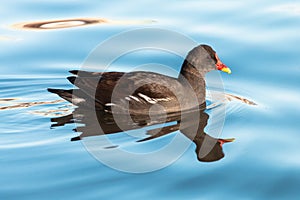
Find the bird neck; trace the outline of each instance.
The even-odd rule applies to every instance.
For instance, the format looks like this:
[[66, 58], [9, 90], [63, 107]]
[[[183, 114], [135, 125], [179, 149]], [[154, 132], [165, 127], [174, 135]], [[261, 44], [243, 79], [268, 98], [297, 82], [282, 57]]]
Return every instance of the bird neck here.
[[197, 97], [199, 104], [199, 105], [205, 103], [206, 90], [205, 77], [205, 73], [195, 68], [195, 67], [185, 60], [182, 66], [182, 68], [180, 72], [179, 78], [178, 78], [182, 85], [186, 87], [192, 87], [193, 91]]

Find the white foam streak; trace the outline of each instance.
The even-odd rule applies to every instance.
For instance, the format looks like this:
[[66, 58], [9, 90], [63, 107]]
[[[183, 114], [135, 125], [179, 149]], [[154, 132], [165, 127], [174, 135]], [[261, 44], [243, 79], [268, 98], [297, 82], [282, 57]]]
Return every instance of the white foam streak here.
[[46, 145], [47, 144], [51, 144], [56, 143], [64, 138], [69, 138], [69, 136], [67, 137], [63, 137], [51, 139], [35, 141], [22, 142], [18, 143], [14, 143], [2, 144], [0, 145], [0, 149], [5, 149], [22, 148], [33, 147]]
[[296, 3], [287, 3], [285, 4], [284, 4], [273, 6], [267, 9], [266, 11], [270, 12], [274, 14], [279, 13], [284, 13], [284, 14], [300, 16], [300, 4], [298, 3], [294, 4]]

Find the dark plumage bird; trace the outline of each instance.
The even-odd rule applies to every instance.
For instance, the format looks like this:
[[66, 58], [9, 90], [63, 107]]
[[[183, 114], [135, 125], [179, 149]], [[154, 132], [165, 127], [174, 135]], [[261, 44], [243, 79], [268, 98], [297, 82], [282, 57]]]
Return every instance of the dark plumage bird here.
[[[152, 114], [156, 114], [177, 112], [203, 106], [205, 109], [205, 74], [212, 70], [220, 70], [224, 72], [231, 73], [230, 69], [221, 62], [216, 53], [209, 45], [199, 45], [190, 51], [184, 61], [178, 78], [175, 78], [157, 73], [142, 71], [138, 71], [126, 73], [122, 72], [88, 72], [76, 70], [70, 71], [74, 76], [68, 77], [68, 80], [79, 88], [72, 90], [48, 89], [48, 91], [55, 93], [74, 104], [84, 106], [94, 106], [99, 110], [103, 110], [107, 112], [121, 113], [128, 112], [133, 115]], [[165, 109], [151, 109], [154, 105], [161, 105]]]
[[[221, 62], [216, 53], [209, 45], [199, 45], [189, 52], [183, 63], [179, 76], [176, 78], [156, 73], [144, 71], [138, 71], [126, 73], [122, 72], [90, 72], [75, 70], [69, 71], [76, 76], [67, 77], [69, 81], [78, 87], [78, 89], [65, 90], [57, 89], [48, 89], [49, 91], [57, 94], [61, 97], [78, 106], [71, 115], [52, 119], [53, 122], [57, 123], [52, 126], [58, 126], [74, 122], [79, 122], [85, 125], [75, 130], [83, 133], [71, 140], [74, 141], [87, 137], [121, 132], [127, 130], [131, 130], [156, 124], [160, 124], [164, 125], [165, 122], [177, 122], [175, 124], [156, 129], [147, 130], [148, 137], [138, 140], [141, 142], [157, 138], [169, 134], [178, 130], [196, 144], [196, 152], [198, 160], [208, 162], [219, 160], [224, 157], [222, 143], [231, 142], [233, 139], [221, 139], [212, 137], [205, 133], [204, 129], [207, 124], [208, 116], [204, 111], [206, 106], [205, 101], [205, 74], [212, 70], [220, 70], [224, 72], [231, 73], [230, 69]], [[96, 108], [99, 112], [91, 112], [90, 108]]]

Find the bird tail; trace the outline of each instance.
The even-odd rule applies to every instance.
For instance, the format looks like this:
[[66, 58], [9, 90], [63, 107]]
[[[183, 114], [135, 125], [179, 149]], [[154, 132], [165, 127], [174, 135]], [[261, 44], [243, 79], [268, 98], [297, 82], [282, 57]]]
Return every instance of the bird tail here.
[[73, 90], [69, 90], [59, 89], [48, 88], [47, 90], [52, 93], [56, 94], [62, 98], [72, 103], [73, 103]]
[[98, 77], [102, 75], [102, 73], [100, 72], [91, 72], [80, 70], [72, 70], [68, 72], [72, 73], [70, 74], [77, 75], [79, 77]]
[[69, 89], [71, 90], [58, 89], [48, 88], [47, 90], [52, 93], [56, 94], [62, 98], [73, 104], [77, 106], [82, 106], [86, 108], [92, 108], [92, 107], [94, 104], [95, 108], [94, 106], [93, 108], [101, 109], [99, 110], [103, 109], [103, 105], [88, 95], [81, 91], [81, 89]]

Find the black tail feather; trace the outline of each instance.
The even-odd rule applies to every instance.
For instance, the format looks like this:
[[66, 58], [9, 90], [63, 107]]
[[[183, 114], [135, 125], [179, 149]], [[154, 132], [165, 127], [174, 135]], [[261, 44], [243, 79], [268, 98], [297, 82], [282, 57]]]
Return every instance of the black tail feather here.
[[77, 77], [73, 76], [67, 77], [67, 79], [73, 84], [75, 84], [75, 81]]
[[56, 89], [48, 88], [47, 90], [52, 93], [56, 94], [62, 98], [72, 103], [72, 99], [73, 97], [72, 95], [73, 91], [71, 88], [70, 90]]
[[70, 70], [69, 72], [74, 75], [78, 75], [80, 77], [96, 77], [101, 76], [102, 72], [91, 72], [80, 70]]
[[79, 71], [80, 70], [70, 70], [69, 72], [72, 74], [77, 75]]
[[81, 140], [80, 136], [75, 137], [71, 138], [71, 141], [76, 141]]
[[55, 94], [59, 95], [63, 93], [67, 93], [65, 92], [70, 93], [72, 94], [72, 90], [68, 90], [60, 89], [47, 88], [48, 91]]

